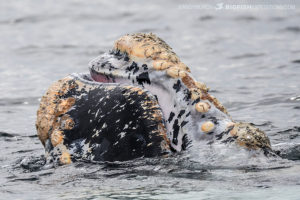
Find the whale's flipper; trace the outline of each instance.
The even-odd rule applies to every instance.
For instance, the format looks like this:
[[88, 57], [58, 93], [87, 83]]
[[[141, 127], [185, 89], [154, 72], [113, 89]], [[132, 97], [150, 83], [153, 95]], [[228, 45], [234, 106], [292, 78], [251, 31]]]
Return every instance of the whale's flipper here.
[[51, 86], [41, 100], [40, 107], [37, 114], [37, 121], [36, 125], [39, 138], [44, 145], [47, 153], [62, 163], [70, 163], [72, 159], [81, 158], [86, 158], [90, 160], [103, 161], [122, 161], [144, 156], [149, 157], [157, 156], [165, 154], [169, 149], [169, 142], [166, 136], [166, 130], [162, 112], [155, 97], [150, 93], [142, 88], [129, 85], [95, 83], [88, 80], [88, 76], [72, 75], [58, 81]]

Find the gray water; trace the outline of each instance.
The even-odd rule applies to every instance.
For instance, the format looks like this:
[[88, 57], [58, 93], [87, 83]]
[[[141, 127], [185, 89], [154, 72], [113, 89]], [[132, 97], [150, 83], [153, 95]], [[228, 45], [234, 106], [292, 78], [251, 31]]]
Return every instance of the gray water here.
[[[206, 5], [215, 7], [221, 1], [170, 1], [124, 1], [49, 0], [39, 1], [29, 0], [15, 1], [0, 0], [0, 153], [0, 199], [165, 199], [300, 199], [300, 9], [296, 1], [234, 1], [239, 4], [288, 4], [295, 5], [295, 9], [223, 9], [217, 10]], [[70, 165], [41, 170], [36, 170], [23, 164], [44, 154], [43, 147], [36, 136], [35, 121], [39, 100], [52, 82], [74, 72], [87, 72], [87, 63], [93, 58], [112, 47], [114, 41], [124, 34], [135, 32], [153, 32], [165, 40], [191, 69], [194, 76], [208, 85], [213, 93], [228, 109], [233, 118], [254, 123], [268, 134], [274, 149], [282, 150], [282, 155], [289, 159], [245, 158], [237, 158], [231, 154], [219, 156], [208, 154], [190, 159], [188, 152], [168, 159], [141, 159], [120, 163], [74, 163]]]

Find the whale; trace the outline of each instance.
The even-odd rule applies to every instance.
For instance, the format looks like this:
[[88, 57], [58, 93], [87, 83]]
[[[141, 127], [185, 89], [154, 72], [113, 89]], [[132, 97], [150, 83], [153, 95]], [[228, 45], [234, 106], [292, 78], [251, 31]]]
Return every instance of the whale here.
[[183, 63], [168, 44], [153, 33], [135, 33], [125, 35], [115, 41], [112, 49], [91, 60], [89, 64], [89, 73], [77, 73], [71, 74], [53, 83], [41, 99], [39, 108], [37, 112], [36, 128], [38, 137], [45, 148], [46, 157], [61, 164], [68, 164], [77, 160], [104, 161], [123, 161], [143, 157], [168, 157], [180, 152], [186, 151], [190, 147], [198, 144], [197, 141], [204, 141], [211, 145], [224, 144], [224, 148], [228, 146], [234, 146], [251, 151], [263, 152], [266, 156], [272, 153], [270, 141], [267, 135], [251, 123], [234, 121], [225, 108], [217, 98], [210, 94], [209, 88], [203, 82], [196, 80], [190, 67]]

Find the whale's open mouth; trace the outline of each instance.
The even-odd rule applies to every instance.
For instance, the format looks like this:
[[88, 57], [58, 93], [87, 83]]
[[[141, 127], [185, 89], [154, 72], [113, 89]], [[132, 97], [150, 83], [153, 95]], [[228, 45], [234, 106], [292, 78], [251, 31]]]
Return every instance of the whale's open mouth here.
[[114, 71], [100, 70], [99, 71], [93, 68], [90, 68], [90, 76], [93, 81], [106, 84], [112, 83], [127, 84], [133, 85], [133, 82], [128, 79], [126, 75], [125, 75], [119, 70]]
[[114, 83], [116, 82], [116, 78], [113, 76], [111, 75], [113, 74], [107, 74], [98, 72], [92, 68], [90, 68], [90, 74], [92, 79], [97, 82], [106, 83]]
[[[144, 83], [149, 84], [151, 83], [147, 66], [146, 64], [143, 64], [142, 67], [138, 66], [137, 63], [133, 62], [120, 62], [117, 57], [114, 57], [110, 55], [110, 63], [106, 60], [104, 60], [104, 56], [102, 57], [98, 60], [94, 61], [90, 64], [90, 69], [89, 67], [91, 77], [94, 81], [104, 83], [115, 83], [135, 85], [143, 85]], [[97, 63], [97, 66], [93, 66], [96, 65], [93, 63]]]
[[129, 79], [134, 76], [129, 76], [128, 70], [127, 69], [133, 62], [129, 60], [129, 59], [125, 53], [120, 53], [120, 51], [111, 51], [109, 52], [104, 54], [92, 60], [89, 64], [89, 68], [91, 77], [94, 81], [104, 83], [131, 83]]

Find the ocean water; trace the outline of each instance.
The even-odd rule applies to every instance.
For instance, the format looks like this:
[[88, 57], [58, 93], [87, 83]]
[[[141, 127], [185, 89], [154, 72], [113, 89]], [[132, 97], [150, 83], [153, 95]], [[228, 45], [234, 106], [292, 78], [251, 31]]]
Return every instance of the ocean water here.
[[[0, 0], [0, 194], [0, 199], [199, 199], [300, 199], [300, 30], [300, 5], [295, 1], [201, 1], [177, 0], [121, 1], [50, 0], [38, 1], [30, 0], [14, 1]], [[221, 155], [211, 154], [203, 149], [199, 149], [199, 155], [191, 157], [190, 153], [186, 152], [167, 159], [138, 159], [133, 161], [109, 163], [74, 163], [70, 165], [41, 170], [34, 170], [35, 159], [44, 154], [44, 148], [36, 136], [35, 121], [40, 99], [51, 83], [71, 73], [88, 72], [87, 64], [93, 58], [111, 48], [115, 40], [124, 34], [135, 32], [153, 32], [166, 41], [191, 69], [194, 77], [208, 85], [213, 93], [227, 108], [233, 119], [251, 122], [266, 132], [270, 138], [273, 148], [281, 151], [284, 159], [244, 158], [232, 151], [225, 152]], [[225, 6], [234, 4], [255, 5], [266, 5], [260, 8], [236, 9]]]

